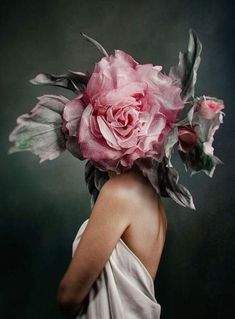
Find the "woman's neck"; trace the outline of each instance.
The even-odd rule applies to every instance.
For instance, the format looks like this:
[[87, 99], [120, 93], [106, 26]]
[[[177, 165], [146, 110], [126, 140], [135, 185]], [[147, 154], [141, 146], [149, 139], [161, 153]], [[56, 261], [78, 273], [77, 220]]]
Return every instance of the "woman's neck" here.
[[133, 166], [130, 169], [124, 172], [118, 174], [114, 171], [110, 170], [107, 171], [110, 179], [119, 175], [129, 176], [131, 177], [135, 177], [139, 179], [145, 179], [142, 173], [137, 167]]

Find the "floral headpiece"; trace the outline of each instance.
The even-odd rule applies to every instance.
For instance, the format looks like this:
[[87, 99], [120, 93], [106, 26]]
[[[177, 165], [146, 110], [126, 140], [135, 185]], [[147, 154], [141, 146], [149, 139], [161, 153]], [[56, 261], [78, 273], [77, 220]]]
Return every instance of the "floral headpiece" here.
[[140, 64], [128, 54], [121, 50], [115, 50], [113, 55], [109, 55], [100, 43], [81, 32], [81, 35], [95, 46], [104, 56], [95, 66], [92, 74], [87, 73], [70, 71], [66, 74], [58, 75], [44, 73], [38, 74], [30, 83], [37, 84], [59, 86], [73, 91], [76, 96], [72, 101], [60, 95], [44, 95], [38, 98], [37, 104], [30, 112], [20, 115], [16, 121], [17, 125], [9, 136], [10, 142], [14, 142], [14, 146], [9, 148], [8, 154], [20, 151], [30, 151], [39, 156], [41, 162], [55, 159], [66, 149], [81, 161], [87, 159], [85, 170], [85, 178], [91, 197], [91, 206], [93, 206], [102, 186], [108, 178], [108, 170], [115, 171], [118, 175], [136, 165], [148, 179], [158, 194], [170, 197], [179, 204], [186, 207], [195, 208], [191, 194], [186, 188], [178, 183], [179, 174], [170, 162], [174, 149], [178, 151], [186, 169], [190, 169], [193, 174], [202, 170], [211, 178], [217, 164], [223, 163], [214, 154], [214, 150], [212, 146], [215, 132], [223, 121], [223, 112], [224, 104], [222, 100], [207, 96], [194, 97], [194, 87], [196, 82], [202, 46], [195, 32], [189, 28], [189, 41], [186, 53], [179, 52], [179, 65], [171, 67], [168, 75], [162, 71], [162, 66], [149, 64]]

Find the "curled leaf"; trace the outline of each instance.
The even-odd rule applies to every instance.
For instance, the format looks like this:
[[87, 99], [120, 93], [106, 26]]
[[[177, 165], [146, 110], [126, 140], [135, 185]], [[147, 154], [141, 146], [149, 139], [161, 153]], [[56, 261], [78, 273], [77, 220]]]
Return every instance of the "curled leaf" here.
[[30, 83], [37, 85], [49, 85], [61, 87], [71, 90], [77, 93], [82, 93], [86, 87], [89, 78], [88, 74], [85, 74], [81, 72], [77, 72], [69, 71], [68, 73], [64, 74], [58, 75], [47, 73], [41, 73], [39, 74], [34, 78], [30, 80]]
[[179, 175], [175, 168], [167, 166], [165, 158], [159, 165], [158, 170], [159, 184], [161, 191], [161, 195], [166, 197], [170, 197], [176, 202], [181, 205], [192, 209], [195, 210], [195, 207], [191, 193], [189, 192], [187, 188], [182, 185], [178, 183]]
[[86, 33], [80, 32], [80, 34], [96, 47], [103, 55], [107, 57], [109, 56], [107, 52], [99, 42], [85, 34]]

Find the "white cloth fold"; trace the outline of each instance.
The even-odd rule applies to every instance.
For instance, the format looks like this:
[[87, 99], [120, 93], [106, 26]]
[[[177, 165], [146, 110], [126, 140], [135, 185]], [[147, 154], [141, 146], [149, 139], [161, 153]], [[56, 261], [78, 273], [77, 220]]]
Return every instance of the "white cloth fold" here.
[[[140, 260], [124, 242], [121, 238], [120, 238], [101, 273], [90, 289], [89, 293], [84, 301], [79, 313], [75, 318], [90, 319], [160, 319], [161, 307], [155, 298], [154, 283], [150, 274], [144, 265]], [[72, 246], [72, 256], [73, 256], [80, 240], [82, 234], [89, 220], [88, 218], [83, 223], [79, 229]]]

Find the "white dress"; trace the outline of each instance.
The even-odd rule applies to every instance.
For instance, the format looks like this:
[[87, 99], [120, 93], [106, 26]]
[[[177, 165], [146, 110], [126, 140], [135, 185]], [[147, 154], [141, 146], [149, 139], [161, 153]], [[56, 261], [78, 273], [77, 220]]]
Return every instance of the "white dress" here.
[[[159, 319], [160, 317], [161, 307], [155, 298], [154, 283], [150, 274], [144, 265], [140, 260], [124, 242], [121, 238], [120, 238], [104, 268], [99, 276], [92, 286], [87, 297], [84, 301], [79, 313], [75, 318], [90, 319]], [[87, 219], [80, 227], [72, 245], [72, 256], [73, 256], [80, 239], [89, 219]]]

